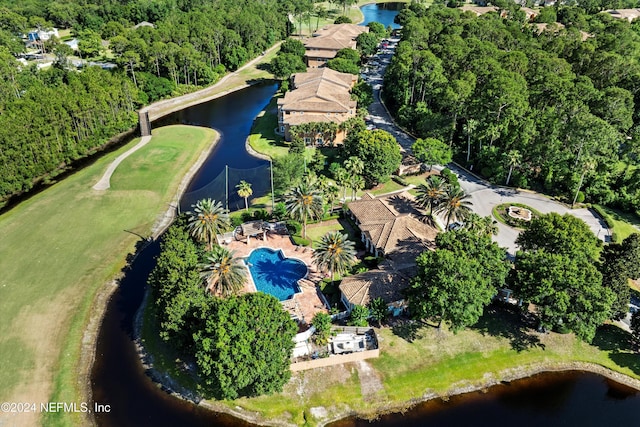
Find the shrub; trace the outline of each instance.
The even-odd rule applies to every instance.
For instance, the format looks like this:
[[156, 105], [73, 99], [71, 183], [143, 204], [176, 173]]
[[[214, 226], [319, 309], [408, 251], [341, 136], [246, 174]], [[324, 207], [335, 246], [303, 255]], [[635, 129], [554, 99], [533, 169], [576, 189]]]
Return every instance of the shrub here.
[[352, 23], [352, 21], [349, 17], [342, 15], [340, 16], [339, 16], [335, 19], [334, 24], [351, 23]]
[[302, 226], [298, 221], [292, 220], [287, 220], [286, 223], [286, 227], [290, 234], [293, 235], [298, 235], [300, 234], [302, 230]]
[[585, 199], [585, 195], [584, 192], [580, 191], [579, 190], [576, 199], [576, 203], [583, 203]]
[[391, 179], [395, 182], [399, 184], [404, 186], [408, 186], [409, 184], [403, 177], [396, 175], [391, 175]]

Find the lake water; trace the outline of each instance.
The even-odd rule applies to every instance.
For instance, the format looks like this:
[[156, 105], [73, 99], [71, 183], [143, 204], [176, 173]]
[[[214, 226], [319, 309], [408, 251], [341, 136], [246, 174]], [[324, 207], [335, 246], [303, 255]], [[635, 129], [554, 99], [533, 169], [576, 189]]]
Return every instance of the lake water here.
[[361, 10], [364, 16], [364, 20], [360, 25], [366, 25], [370, 22], [380, 22], [386, 27], [390, 26], [394, 29], [400, 28], [399, 24], [394, 23], [394, 19], [398, 12], [400, 10], [404, 7], [404, 3], [382, 3], [380, 4], [370, 4], [362, 6]]
[[439, 399], [420, 404], [403, 415], [397, 414], [384, 416], [371, 423], [365, 420], [349, 419], [339, 421], [330, 425], [332, 427], [385, 427], [389, 426], [418, 427], [426, 426], [433, 427], [495, 427], [512, 423], [520, 427], [540, 427], [632, 426], [640, 424], [640, 393], [634, 390], [608, 380], [595, 374], [575, 372], [548, 373], [490, 388], [488, 393], [477, 392], [452, 397], [446, 402]]

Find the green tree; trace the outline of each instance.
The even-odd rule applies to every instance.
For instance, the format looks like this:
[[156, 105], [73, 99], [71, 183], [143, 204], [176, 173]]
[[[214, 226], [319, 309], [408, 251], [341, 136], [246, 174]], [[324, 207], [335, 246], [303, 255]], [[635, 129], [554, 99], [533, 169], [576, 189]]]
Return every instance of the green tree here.
[[429, 170], [431, 170], [434, 164], [446, 165], [448, 163], [452, 161], [452, 150], [448, 145], [437, 139], [433, 138], [420, 139], [420, 138], [415, 141], [411, 147], [411, 149], [415, 157], [421, 162], [429, 165]]
[[277, 194], [281, 194], [287, 190], [298, 185], [301, 181], [305, 173], [304, 166], [304, 159], [302, 155], [297, 153], [291, 153], [284, 156], [276, 157], [273, 161], [273, 172], [274, 188]]
[[487, 276], [482, 274], [483, 268], [479, 261], [467, 255], [463, 252], [458, 253], [445, 249], [438, 249], [434, 251], [426, 251], [417, 258], [418, 275], [413, 279], [410, 287], [407, 291], [409, 307], [410, 311], [415, 318], [422, 319], [430, 318], [438, 320], [438, 328], [444, 322], [448, 324], [454, 332], [476, 323], [483, 312], [484, 307], [488, 304], [497, 291]]
[[335, 58], [338, 58], [345, 59], [351, 62], [357, 66], [360, 62], [360, 55], [357, 50], [356, 50], [349, 48], [344, 48], [339, 50], [336, 54]]
[[341, 15], [342, 16], [338, 16], [334, 21], [334, 24], [351, 23], [352, 23], [352, 19], [347, 16]]
[[435, 212], [438, 214], [443, 214], [446, 220], [446, 227], [448, 228], [452, 220], [454, 221], [463, 220], [471, 213], [471, 202], [467, 200], [470, 196], [463, 191], [449, 186], [443, 195], [441, 203], [438, 205]]
[[361, 52], [362, 56], [370, 56], [375, 53], [380, 39], [378, 35], [372, 32], [365, 32], [360, 34], [356, 38], [357, 48], [359, 52]]
[[370, 313], [370, 317], [377, 322], [379, 327], [381, 326], [382, 322], [388, 318], [389, 314], [389, 308], [387, 304], [381, 297], [377, 297], [369, 302], [367, 307]]
[[226, 296], [237, 294], [243, 287], [246, 281], [246, 268], [239, 259], [234, 257], [234, 253], [225, 248], [220, 246], [216, 246], [207, 254], [205, 263], [201, 265], [201, 275], [205, 283], [205, 287], [213, 294], [217, 295]]
[[509, 171], [506, 180], [505, 185], [508, 186], [514, 168], [519, 166], [522, 160], [522, 156], [518, 150], [510, 150], [505, 156], [506, 163], [509, 168]]
[[354, 242], [348, 239], [348, 234], [343, 234], [339, 231], [334, 231], [324, 235], [319, 243], [313, 254], [313, 261], [319, 269], [325, 269], [329, 270], [332, 281], [335, 280], [335, 273], [342, 274], [347, 271], [353, 265], [356, 252]]
[[303, 233], [302, 237], [306, 240], [306, 227], [309, 219], [318, 218], [322, 217], [322, 198], [318, 189], [311, 183], [304, 181], [287, 192], [284, 196], [287, 209], [292, 217], [302, 222], [303, 228]]
[[293, 73], [306, 71], [306, 66], [302, 58], [292, 53], [280, 53], [270, 62], [270, 71], [277, 77], [283, 79], [288, 79]]
[[294, 343], [293, 338], [297, 331], [297, 326], [288, 313], [284, 311], [279, 301], [271, 295], [260, 293], [250, 293], [239, 296], [233, 296], [225, 299], [211, 298], [207, 309], [203, 311], [201, 319], [202, 325], [193, 334], [195, 345], [195, 357], [202, 384], [201, 390], [205, 397], [214, 397], [218, 399], [235, 399], [241, 396], [248, 397], [279, 392], [290, 378], [290, 358]]
[[329, 60], [328, 59], [326, 66], [331, 69], [343, 73], [358, 75], [360, 73], [360, 69], [358, 65], [345, 58], [334, 58]]
[[370, 315], [368, 308], [360, 305], [354, 305], [350, 313], [348, 322], [346, 323], [350, 326], [364, 327], [368, 326], [368, 318]]
[[192, 205], [193, 211], [187, 212], [188, 222], [188, 227], [191, 235], [200, 241], [206, 243], [207, 250], [211, 250], [216, 240], [216, 236], [224, 231], [231, 224], [227, 213], [222, 204], [211, 199], [203, 199]]
[[195, 244], [178, 220], [176, 224], [172, 225], [163, 236], [160, 245], [160, 253], [157, 258], [156, 263], [148, 279], [159, 323], [160, 337], [165, 341], [174, 343], [176, 348], [189, 348], [193, 345], [192, 341], [190, 325], [191, 320], [205, 300], [211, 298], [203, 289], [199, 269], [199, 251]]
[[304, 44], [300, 41], [296, 39], [291, 38], [287, 38], [280, 46], [280, 52], [284, 54], [292, 54], [302, 58], [305, 56], [305, 48]]
[[584, 258], [592, 262], [599, 260], [602, 243], [598, 240], [584, 221], [568, 214], [561, 216], [556, 213], [550, 213], [533, 219], [526, 230], [520, 233], [516, 241], [522, 250], [529, 251], [540, 249], [552, 254], [565, 255], [574, 258]]
[[428, 210], [428, 215], [431, 215], [436, 207], [440, 204], [444, 197], [448, 186], [440, 176], [432, 175], [426, 179], [424, 184], [420, 184], [416, 189], [417, 194], [416, 197], [416, 201], [419, 206]]
[[535, 304], [541, 327], [547, 328], [562, 327], [570, 329], [581, 339], [587, 342], [591, 342], [598, 326], [610, 317], [612, 305], [616, 299], [612, 291], [602, 285], [602, 276], [593, 263], [583, 256], [549, 252], [543, 249], [518, 252], [510, 286], [519, 298]]
[[248, 211], [248, 197], [249, 197], [253, 194], [253, 190], [252, 189], [251, 184], [243, 180], [242, 179], [238, 185], [236, 185], [236, 187], [238, 196], [243, 198], [245, 202], [245, 210]]
[[629, 278], [635, 279], [640, 277], [640, 234], [634, 233], [628, 237], [620, 244], [610, 244], [605, 246], [602, 253], [602, 261], [600, 266], [600, 270], [603, 276], [603, 284], [606, 288], [611, 289], [616, 296], [616, 300], [613, 305], [612, 310], [612, 318], [617, 319], [623, 318], [627, 314], [631, 295], [630, 296]]
[[326, 345], [328, 342], [331, 335], [331, 326], [332, 320], [330, 315], [324, 312], [317, 312], [312, 319], [311, 324], [315, 328], [315, 332], [313, 337], [314, 342], [319, 345]]
[[402, 157], [400, 153], [400, 148], [393, 136], [387, 132], [382, 130], [375, 130], [373, 131], [365, 130], [355, 134], [351, 133], [346, 139], [344, 143], [345, 154], [349, 157], [354, 156], [360, 158], [366, 165], [363, 175], [367, 186], [371, 187], [379, 183], [387, 182], [392, 173], [397, 170], [400, 164]]
[[632, 316], [631, 319], [630, 330], [631, 328], [632, 338], [636, 344], [640, 343], [640, 311], [636, 311]]

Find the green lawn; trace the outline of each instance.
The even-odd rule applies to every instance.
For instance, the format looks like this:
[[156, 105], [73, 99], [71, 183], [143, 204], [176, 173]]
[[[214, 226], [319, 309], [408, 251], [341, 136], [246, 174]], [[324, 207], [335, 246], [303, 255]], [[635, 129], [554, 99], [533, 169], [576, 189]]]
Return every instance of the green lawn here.
[[637, 215], [632, 213], [624, 212], [611, 208], [599, 205], [599, 207], [605, 212], [607, 220], [613, 228], [612, 232], [615, 238], [615, 242], [619, 243], [633, 233], [640, 233], [640, 229], [636, 228], [640, 226], [640, 217]]
[[[166, 210], [186, 172], [203, 150], [210, 146], [215, 134], [212, 130], [196, 127], [173, 126], [154, 130], [151, 142], [125, 160], [112, 175], [111, 189], [100, 193], [92, 189], [110, 162], [133, 145], [137, 140], [99, 159], [94, 163], [20, 204], [0, 217], [0, 331], [0, 359], [4, 368], [0, 371], [0, 397], [5, 401], [58, 401], [81, 402], [78, 387], [78, 365], [83, 334], [88, 320], [92, 314], [91, 305], [96, 292], [117, 275], [124, 266], [126, 257], [140, 239], [136, 234], [149, 236], [153, 226]], [[78, 414], [60, 414], [47, 421], [46, 425], [78, 425]], [[35, 425], [38, 421], [25, 423]]]
[[249, 144], [255, 151], [273, 158], [285, 156], [288, 153], [289, 145], [285, 143], [283, 137], [275, 134], [275, 130], [278, 126], [277, 119], [277, 101], [282, 95], [278, 94], [272, 98], [270, 102], [254, 121], [249, 138]]
[[315, 224], [307, 225], [307, 238], [312, 240], [314, 249], [325, 234], [335, 231], [340, 231], [343, 233], [349, 233], [345, 229], [341, 223], [335, 220], [330, 220], [332, 221]]
[[[409, 400], [434, 392], [444, 396], [458, 387], [483, 384], [489, 377], [498, 380], [504, 376], [515, 375], [543, 365], [549, 368], [569, 365], [576, 362], [587, 362], [603, 366], [636, 378], [640, 378], [640, 360], [629, 344], [629, 334], [614, 326], [607, 325], [600, 328], [592, 346], [579, 341], [571, 334], [538, 334], [518, 327], [514, 315], [500, 311], [486, 314], [476, 326], [455, 334], [444, 329], [440, 331], [430, 326], [406, 325], [393, 328], [385, 327], [378, 331], [381, 343], [381, 357], [368, 361], [382, 381], [383, 389], [375, 398], [363, 400], [360, 391], [360, 383], [351, 364], [297, 373], [282, 393], [250, 399], [240, 399], [226, 404], [232, 408], [238, 406], [249, 411], [255, 411], [268, 418], [283, 419], [289, 418], [301, 425], [316, 425], [319, 421], [311, 415], [311, 407], [325, 406], [329, 416], [353, 410], [364, 416], [372, 416], [377, 409], [394, 405], [407, 408]], [[300, 390], [300, 384], [305, 384], [304, 389]]]

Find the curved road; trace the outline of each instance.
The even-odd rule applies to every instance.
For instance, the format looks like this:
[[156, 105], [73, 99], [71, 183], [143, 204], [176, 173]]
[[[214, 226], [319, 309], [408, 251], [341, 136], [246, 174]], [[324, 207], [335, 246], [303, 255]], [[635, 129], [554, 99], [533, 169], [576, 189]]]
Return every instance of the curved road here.
[[[492, 209], [496, 206], [503, 203], [520, 203], [530, 206], [542, 213], [556, 212], [562, 215], [568, 213], [581, 219], [586, 222], [597, 237], [604, 241], [609, 241], [610, 235], [605, 223], [588, 209], [572, 209], [541, 194], [525, 190], [495, 186], [475, 176], [454, 164], [449, 164], [449, 168], [458, 175], [461, 187], [470, 196], [474, 211], [482, 216], [492, 216]], [[399, 39], [391, 39], [388, 47], [369, 61], [370, 65], [362, 76], [373, 87], [374, 101], [370, 107], [367, 122], [369, 126], [388, 131], [396, 138], [403, 151], [409, 151], [415, 139], [400, 129], [396, 125], [380, 99], [380, 94], [385, 70], [391, 59]], [[519, 231], [511, 227], [498, 223], [499, 233], [493, 238], [499, 245], [506, 248], [511, 256], [515, 255], [517, 248], [515, 242]]]

